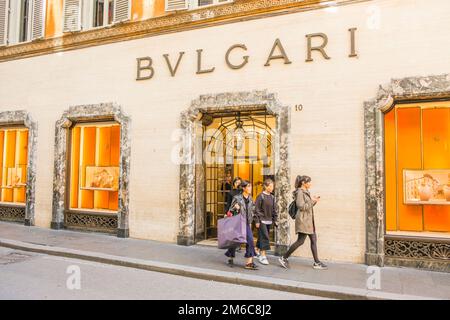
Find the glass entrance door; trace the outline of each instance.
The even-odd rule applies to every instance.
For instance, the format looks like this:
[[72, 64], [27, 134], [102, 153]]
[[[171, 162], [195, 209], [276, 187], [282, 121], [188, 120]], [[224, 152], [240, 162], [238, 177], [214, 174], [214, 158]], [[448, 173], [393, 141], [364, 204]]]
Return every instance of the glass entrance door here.
[[[237, 177], [251, 182], [253, 187], [252, 197], [255, 201], [258, 194], [262, 192], [263, 181], [267, 178], [274, 178], [274, 165], [272, 141], [274, 137], [275, 118], [264, 111], [245, 113], [240, 112], [217, 115], [212, 114], [210, 122], [205, 126], [203, 135], [204, 145], [203, 157], [205, 169], [205, 239], [216, 240], [217, 236], [217, 221], [225, 216], [227, 193], [231, 191], [233, 179]], [[271, 237], [274, 242], [273, 230]]]

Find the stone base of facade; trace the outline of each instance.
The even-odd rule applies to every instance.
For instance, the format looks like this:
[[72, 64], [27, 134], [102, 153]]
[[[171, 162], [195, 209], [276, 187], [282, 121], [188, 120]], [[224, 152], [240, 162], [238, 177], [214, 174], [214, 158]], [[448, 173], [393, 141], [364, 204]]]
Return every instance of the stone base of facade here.
[[179, 235], [178, 237], [177, 235], [177, 244], [180, 245], [186, 246], [190, 246], [195, 244], [194, 238], [192, 237], [183, 236]]
[[117, 237], [122, 238], [128, 238], [129, 236], [129, 229], [118, 229], [117, 232]]
[[64, 223], [62, 222], [51, 222], [51, 229], [58, 230], [64, 229]]
[[412, 259], [392, 257], [385, 257], [385, 266], [404, 267], [415, 268], [420, 269], [424, 269], [434, 271], [445, 272], [450, 273], [450, 261], [436, 261], [421, 259]]
[[366, 253], [365, 256], [365, 264], [370, 266], [373, 265], [380, 266], [380, 267], [384, 266], [384, 255], [382, 254]]

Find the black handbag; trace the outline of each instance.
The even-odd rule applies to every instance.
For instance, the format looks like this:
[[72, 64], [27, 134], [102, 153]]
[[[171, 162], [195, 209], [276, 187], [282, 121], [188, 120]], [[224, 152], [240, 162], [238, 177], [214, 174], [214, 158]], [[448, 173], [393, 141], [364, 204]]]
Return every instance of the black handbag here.
[[296, 200], [293, 200], [290, 204], [288, 208], [288, 212], [291, 218], [294, 219], [296, 218], [297, 213], [298, 209], [296, 204]]

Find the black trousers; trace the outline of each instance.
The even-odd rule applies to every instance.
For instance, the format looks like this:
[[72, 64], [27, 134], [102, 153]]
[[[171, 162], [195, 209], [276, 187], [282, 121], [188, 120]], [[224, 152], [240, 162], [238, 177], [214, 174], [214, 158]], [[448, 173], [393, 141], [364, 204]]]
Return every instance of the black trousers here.
[[270, 247], [270, 229], [271, 225], [267, 225], [262, 223], [260, 223], [260, 227], [258, 229], [258, 237], [256, 245], [257, 248], [264, 251], [272, 249]]
[[315, 233], [314, 234], [310, 234], [298, 233], [298, 238], [290, 247], [283, 257], [287, 259], [291, 254], [303, 244], [307, 237], [310, 237], [311, 249], [313, 256], [314, 260], [317, 264], [320, 261], [318, 257], [317, 246], [317, 237]]

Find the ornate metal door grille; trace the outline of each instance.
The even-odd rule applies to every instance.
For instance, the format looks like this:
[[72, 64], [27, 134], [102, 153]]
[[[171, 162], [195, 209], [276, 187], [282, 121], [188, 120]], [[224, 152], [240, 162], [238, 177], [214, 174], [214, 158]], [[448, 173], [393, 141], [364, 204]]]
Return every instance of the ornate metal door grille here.
[[23, 223], [25, 220], [25, 206], [6, 206], [0, 205], [0, 220]]
[[386, 239], [385, 244], [385, 255], [389, 257], [407, 258], [416, 259], [423, 259], [447, 261], [450, 269], [450, 241], [446, 243], [442, 241], [439, 242], [435, 241], [427, 241], [423, 238], [418, 239]]
[[65, 213], [65, 227], [70, 229], [74, 229], [91, 231], [111, 233], [117, 233], [118, 220], [117, 215], [107, 214], [79, 213], [71, 211]]

